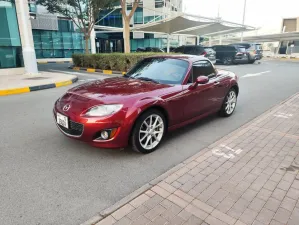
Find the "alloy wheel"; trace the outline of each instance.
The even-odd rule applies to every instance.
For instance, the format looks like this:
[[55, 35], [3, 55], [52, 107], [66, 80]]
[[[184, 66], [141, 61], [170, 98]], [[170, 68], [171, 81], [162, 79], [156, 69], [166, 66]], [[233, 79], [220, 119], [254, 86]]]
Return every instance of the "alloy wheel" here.
[[231, 90], [228, 95], [227, 98], [227, 100], [225, 104], [225, 110], [228, 115], [232, 114], [236, 106], [237, 98], [235, 91]]
[[141, 125], [139, 132], [139, 140], [140, 144], [144, 149], [149, 150], [153, 149], [154, 148], [159, 144], [162, 139], [164, 132], [164, 122], [162, 118], [158, 115], [156, 114], [152, 114], [145, 119]]
[[232, 62], [232, 58], [228, 57], [225, 57], [224, 60], [224, 64], [226, 65], [230, 65]]

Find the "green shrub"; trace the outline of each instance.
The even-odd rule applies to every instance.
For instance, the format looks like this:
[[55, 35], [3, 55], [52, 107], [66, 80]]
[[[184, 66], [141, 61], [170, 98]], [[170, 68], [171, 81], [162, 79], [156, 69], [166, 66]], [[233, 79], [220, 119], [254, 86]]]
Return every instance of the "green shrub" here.
[[132, 53], [128, 54], [122, 53], [105, 53], [103, 54], [75, 54], [72, 56], [74, 65], [76, 67], [82, 67], [99, 69], [103, 70], [126, 71], [128, 70], [139, 61], [147, 57], [159, 55], [170, 55], [166, 53]]

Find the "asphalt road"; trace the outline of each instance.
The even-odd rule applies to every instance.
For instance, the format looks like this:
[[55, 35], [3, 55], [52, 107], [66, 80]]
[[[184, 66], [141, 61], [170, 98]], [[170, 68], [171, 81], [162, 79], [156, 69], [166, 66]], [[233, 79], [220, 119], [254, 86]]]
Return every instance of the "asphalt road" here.
[[[63, 94], [71, 86], [0, 98], [0, 223], [7, 225], [26, 225], [49, 224], [70, 225], [79, 224], [127, 195], [144, 184], [160, 175], [185, 159], [191, 156], [213, 142], [254, 118], [273, 106], [299, 91], [299, 63], [274, 61], [265, 61], [260, 64], [225, 67], [240, 76], [240, 93], [238, 105], [234, 115], [229, 118], [220, 118], [213, 116], [169, 134], [166, 140], [158, 151], [148, 155], [143, 155], [127, 150], [122, 151], [97, 149], [80, 142], [67, 138], [60, 133], [53, 121], [52, 108], [55, 100]], [[73, 72], [67, 69], [67, 64], [53, 64], [49, 65], [41, 65], [39, 70]], [[104, 77], [85, 73], [76, 73], [79, 77], [79, 83]]]

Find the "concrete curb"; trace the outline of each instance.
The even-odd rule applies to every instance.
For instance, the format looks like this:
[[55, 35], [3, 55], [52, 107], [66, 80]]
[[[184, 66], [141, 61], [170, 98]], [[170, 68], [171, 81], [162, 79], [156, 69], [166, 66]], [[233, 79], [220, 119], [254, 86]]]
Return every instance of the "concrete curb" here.
[[60, 87], [69, 85], [74, 83], [78, 81], [78, 77], [72, 78], [74, 79], [59, 82], [47, 84], [35, 86], [31, 86], [19, 88], [9, 89], [4, 90], [0, 90], [0, 96], [2, 96], [18, 94], [26, 93], [36, 91], [47, 89]]
[[120, 208], [133, 200], [139, 196], [147, 191], [170, 175], [176, 172], [188, 164], [192, 161], [199, 158], [224, 141], [232, 136], [241, 132], [245, 132], [251, 125], [264, 118], [268, 114], [272, 112], [280, 109], [283, 105], [285, 103], [298, 95], [299, 93], [296, 93], [266, 111], [260, 115], [231, 132], [210, 145], [199, 152], [188, 158], [181, 163], [172, 168], [153, 180], [147, 183], [127, 196], [122, 199], [111, 206], [102, 211], [97, 215], [96, 215], [89, 220], [80, 225], [95, 225]]
[[39, 61], [41, 62], [37, 62], [37, 64], [55, 64], [55, 63], [59, 64], [68, 63], [72, 63], [72, 61]]
[[69, 69], [72, 69], [76, 71], [85, 71], [91, 73], [100, 73], [108, 75], [114, 75], [116, 74], [123, 75], [127, 72], [116, 71], [110, 70], [105, 70], [90, 68], [80, 67], [76, 67], [70, 66]]

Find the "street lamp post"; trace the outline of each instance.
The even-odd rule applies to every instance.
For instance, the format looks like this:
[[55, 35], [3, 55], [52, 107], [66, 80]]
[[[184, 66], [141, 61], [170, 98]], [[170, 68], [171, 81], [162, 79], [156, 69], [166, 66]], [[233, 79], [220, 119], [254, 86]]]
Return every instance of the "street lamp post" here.
[[[244, 27], [245, 20], [246, 8], [246, 4], [247, 0], [244, 0], [244, 4], [243, 17], [242, 24]], [[243, 42], [243, 31], [241, 34], [241, 42]]]

